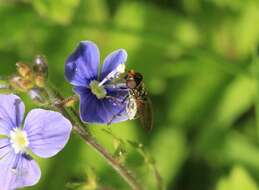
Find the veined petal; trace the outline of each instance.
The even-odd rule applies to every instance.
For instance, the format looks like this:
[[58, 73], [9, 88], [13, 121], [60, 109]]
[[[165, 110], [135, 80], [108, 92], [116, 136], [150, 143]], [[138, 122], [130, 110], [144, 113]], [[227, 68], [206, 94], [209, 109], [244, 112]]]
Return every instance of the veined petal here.
[[11, 144], [10, 145], [10, 140], [7, 138], [1, 138], [0, 141], [0, 161], [2, 157], [3, 157], [11, 151], [12, 151]]
[[127, 58], [127, 53], [124, 49], [120, 49], [111, 53], [105, 58], [104, 63], [102, 67], [101, 80], [102, 80], [111, 72], [117, 68], [120, 64], [124, 64], [126, 62]]
[[105, 115], [101, 114], [100, 114], [101, 109], [103, 109], [102, 102], [104, 100], [97, 99], [95, 95], [93, 95], [90, 89], [86, 88], [79, 87], [75, 87], [74, 90], [80, 97], [80, 114], [81, 120], [85, 121], [83, 122], [96, 123], [106, 123], [108, 122], [104, 122], [107, 120]]
[[41, 174], [40, 168], [39, 167], [35, 161], [29, 156], [24, 154], [14, 154], [14, 152], [11, 152], [6, 155], [0, 160], [0, 184], [1, 190], [13, 190], [19, 188], [35, 185], [39, 181]]
[[72, 124], [61, 114], [57, 112], [47, 110], [39, 109], [35, 109], [30, 111], [27, 116], [25, 120], [24, 129], [26, 132], [29, 143], [29, 147], [32, 151], [34, 153], [40, 157], [44, 157], [45, 158], [53, 156], [63, 149], [69, 139], [72, 128]]
[[73, 89], [73, 90], [76, 94], [84, 96], [85, 94], [87, 97], [88, 93], [90, 93], [90, 89], [86, 87], [79, 86], [75, 86]]
[[[101, 100], [97, 99], [96, 96], [91, 93], [89, 89], [85, 89], [84, 94], [80, 94], [80, 115], [81, 119], [85, 122], [94, 123], [104, 123], [103, 117], [104, 117], [103, 115], [99, 114], [99, 112], [101, 108]], [[77, 91], [79, 92], [78, 88]]]
[[21, 127], [22, 122], [24, 114], [25, 108], [24, 104], [21, 99], [17, 96], [13, 94], [7, 95], [2, 95], [1, 93], [0, 98], [0, 134], [4, 135], [8, 135], [12, 128], [17, 127]]
[[70, 55], [66, 62], [65, 67], [65, 74], [66, 78], [72, 85], [81, 86], [86, 86], [88, 85], [90, 80], [97, 79], [98, 77], [98, 68], [100, 56], [99, 50], [97, 46], [92, 42], [88, 41], [81, 41], [75, 51]]

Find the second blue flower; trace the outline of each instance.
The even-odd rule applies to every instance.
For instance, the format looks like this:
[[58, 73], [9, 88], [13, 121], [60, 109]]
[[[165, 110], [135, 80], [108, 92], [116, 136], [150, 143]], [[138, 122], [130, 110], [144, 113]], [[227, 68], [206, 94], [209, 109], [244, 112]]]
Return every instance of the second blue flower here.
[[126, 111], [128, 91], [125, 85], [115, 82], [118, 77], [125, 71], [125, 63], [127, 59], [127, 52], [123, 49], [117, 50], [108, 55], [105, 59], [99, 76], [98, 67], [100, 63], [100, 55], [98, 47], [93, 42], [87, 41], [81, 41], [75, 51], [68, 57], [65, 66], [65, 78], [74, 86], [74, 90], [80, 97], [80, 116], [83, 121], [91, 123], [113, 123], [128, 120], [129, 117]]

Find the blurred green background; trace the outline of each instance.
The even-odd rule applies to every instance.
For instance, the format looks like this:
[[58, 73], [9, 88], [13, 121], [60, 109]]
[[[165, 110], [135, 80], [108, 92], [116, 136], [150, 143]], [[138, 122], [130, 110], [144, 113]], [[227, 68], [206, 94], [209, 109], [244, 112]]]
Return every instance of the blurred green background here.
[[[0, 0], [0, 76], [7, 76], [15, 72], [15, 62], [20, 61], [31, 62], [36, 54], [45, 54], [49, 61], [50, 79], [66, 97], [72, 94], [71, 86], [63, 79], [64, 63], [67, 57], [81, 40], [91, 40], [97, 43], [101, 51], [102, 59], [110, 52], [119, 48], [125, 48], [128, 53], [128, 68], [132, 68], [142, 73], [153, 102], [155, 117], [155, 126], [151, 133], [146, 134], [137, 121], [130, 121], [110, 126], [113, 133], [125, 140], [129, 139], [143, 143], [156, 160], [158, 169], [168, 190], [259, 190], [259, 114], [255, 114], [259, 107], [259, 62], [254, 53], [259, 39], [259, 0], [154, 0], [139, 1], [127, 0]], [[64, 190], [68, 182], [79, 182], [84, 180], [87, 168], [94, 168], [99, 183], [112, 189], [125, 190], [129, 189], [122, 179], [91, 149], [76, 136], [72, 135], [70, 142], [62, 152], [55, 157], [46, 160], [38, 159], [42, 169], [41, 182], [28, 190]], [[156, 190], [154, 175], [134, 148], [128, 146], [126, 163], [132, 170], [137, 171], [138, 179], [147, 190]], [[103, 145], [113, 152], [113, 138], [102, 131], [106, 126], [90, 126], [93, 133]], [[25, 97], [28, 107], [28, 112], [30, 103]]]

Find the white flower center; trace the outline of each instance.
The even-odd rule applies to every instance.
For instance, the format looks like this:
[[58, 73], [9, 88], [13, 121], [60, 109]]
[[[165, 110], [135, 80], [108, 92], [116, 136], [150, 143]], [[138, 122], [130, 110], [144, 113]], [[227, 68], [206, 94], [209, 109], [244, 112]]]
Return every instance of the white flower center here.
[[102, 85], [100, 86], [98, 81], [94, 80], [92, 82], [91, 80], [90, 86], [91, 92], [99, 99], [101, 99], [105, 97], [107, 93], [105, 88]]
[[29, 143], [27, 136], [27, 133], [21, 129], [19, 128], [14, 128], [10, 133], [10, 141], [12, 145], [12, 147], [13, 147], [16, 154], [23, 152], [26, 152], [26, 148], [28, 147]]
[[119, 77], [119, 75], [125, 72], [125, 64], [119, 64], [116, 68], [116, 69], [109, 73], [101, 82], [94, 80], [90, 82], [90, 89], [93, 94], [99, 99], [102, 99], [106, 97], [107, 93], [106, 89], [104, 87], [106, 82], [114, 79], [118, 77]]

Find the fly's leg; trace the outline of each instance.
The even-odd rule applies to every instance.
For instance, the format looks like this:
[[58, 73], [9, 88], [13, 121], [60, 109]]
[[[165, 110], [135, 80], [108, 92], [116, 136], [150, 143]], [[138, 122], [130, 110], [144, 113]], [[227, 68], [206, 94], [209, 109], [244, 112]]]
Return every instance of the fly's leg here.
[[111, 124], [115, 118], [116, 119], [118, 117], [122, 116], [126, 116], [126, 114], [122, 114], [122, 113], [124, 110], [125, 109], [121, 109], [117, 114], [113, 115], [113, 116], [109, 122], [108, 121], [107, 125], [111, 125]]
[[115, 115], [113, 115], [113, 116], [107, 124], [107, 125], [111, 125], [114, 119], [116, 119], [116, 118], [124, 115], [122, 113], [123, 111], [124, 110], [120, 111], [120, 113], [118, 113]]
[[113, 100], [116, 104], [117, 102], [117, 105], [121, 105], [124, 104], [127, 99], [128, 99], [129, 95], [128, 93], [121, 101], [119, 98], [111, 96], [106, 96], [105, 98]]
[[[118, 101], [119, 99], [115, 97], [106, 96], [108, 97], [106, 98], [111, 98], [113, 100], [117, 103], [119, 103], [116, 105], [123, 105], [129, 97], [129, 95], [126, 95], [122, 101]], [[110, 125], [116, 117], [123, 116], [122, 111], [123, 113], [124, 109], [123, 107], [118, 113], [114, 114], [110, 120], [107, 124], [108, 125]]]

